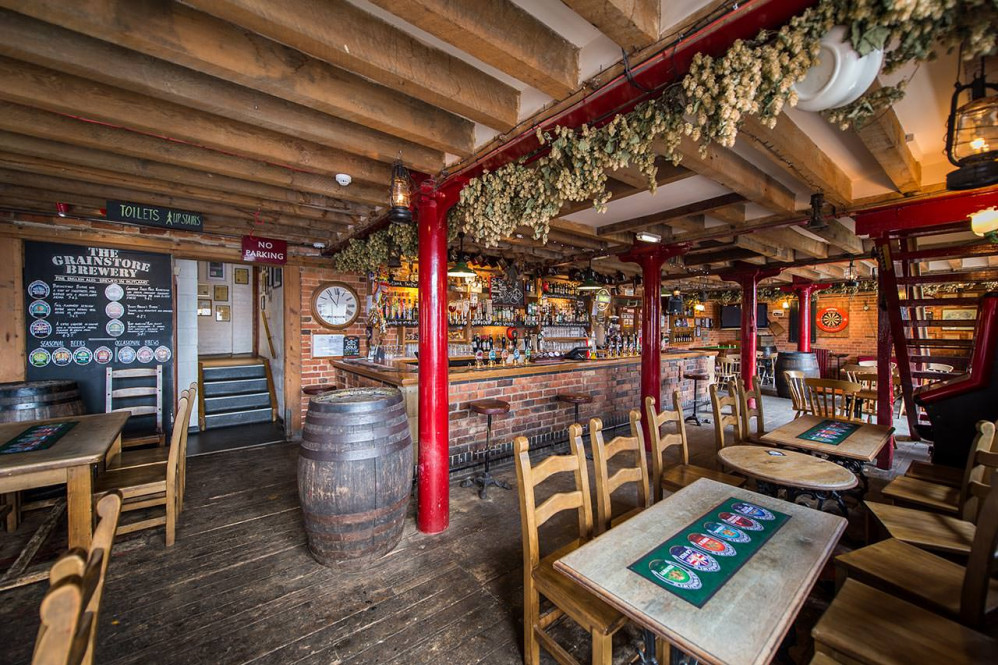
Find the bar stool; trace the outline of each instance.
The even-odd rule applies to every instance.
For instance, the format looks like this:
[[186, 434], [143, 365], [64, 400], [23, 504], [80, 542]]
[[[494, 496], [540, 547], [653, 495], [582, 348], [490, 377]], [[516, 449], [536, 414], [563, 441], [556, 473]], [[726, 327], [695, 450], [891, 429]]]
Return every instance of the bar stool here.
[[684, 422], [690, 422], [698, 427], [704, 424], [710, 424], [710, 422], [706, 417], [702, 419], [699, 418], [697, 409], [698, 405], [698, 389], [699, 381], [709, 381], [709, 375], [706, 371], [696, 370], [692, 372], [687, 372], [683, 371], [681, 378], [689, 378], [694, 380], [693, 413], [689, 416], [685, 417]]
[[[588, 424], [579, 421], [579, 406], [582, 404], [589, 404], [593, 402], [593, 397], [587, 393], [582, 393], [575, 392], [571, 393], [566, 393], [555, 395], [558, 402], [570, 404], [574, 405], [574, 423], [579, 424], [583, 431], [583, 435], [588, 429]], [[593, 460], [592, 452], [588, 451], [585, 458]]]
[[461, 482], [460, 487], [466, 487], [479, 486], [479, 496], [482, 500], [487, 499], [487, 490], [489, 486], [493, 486], [508, 490], [512, 488], [509, 484], [493, 477], [490, 472], [491, 450], [491, 437], [492, 417], [510, 412], [510, 405], [506, 401], [494, 399], [486, 399], [469, 403], [470, 409], [476, 413], [487, 415], [487, 426], [484, 471]]

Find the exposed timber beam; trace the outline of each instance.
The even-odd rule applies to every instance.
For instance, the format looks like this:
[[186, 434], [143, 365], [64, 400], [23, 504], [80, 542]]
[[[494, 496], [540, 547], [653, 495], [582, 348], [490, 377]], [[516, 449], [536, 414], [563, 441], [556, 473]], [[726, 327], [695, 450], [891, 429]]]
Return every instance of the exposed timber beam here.
[[[875, 115], [863, 126], [855, 130], [861, 140], [882, 168], [898, 191], [905, 195], [921, 192], [921, 165], [915, 158], [907, 145], [906, 134], [893, 108], [888, 107]], [[879, 84], [874, 82], [871, 91], [879, 88]]]
[[801, 267], [796, 267], [794, 268], [788, 268], [782, 271], [783, 273], [804, 278], [810, 280], [820, 280], [825, 276], [821, 273], [812, 269]]
[[0, 10], [0, 54], [16, 59], [189, 107], [368, 158], [391, 163], [401, 151], [409, 168], [434, 174], [444, 166], [443, 152], [408, 141], [293, 103], [144, 55], [9, 11]]
[[570, 8], [588, 21], [617, 44], [628, 51], [651, 44], [660, 38], [660, 0], [561, 0]]
[[715, 251], [707, 251], [687, 254], [683, 256], [685, 266], [696, 266], [725, 263], [732, 261], [739, 261], [748, 259], [758, 255], [750, 249], [736, 248], [723, 249]]
[[824, 239], [831, 245], [835, 246], [849, 254], [861, 255], [865, 253], [862, 240], [851, 230], [843, 223], [837, 219], [831, 218], [826, 220], [826, 228], [819, 230], [811, 230], [810, 232]]
[[741, 248], [750, 250], [762, 256], [781, 262], [792, 262], [795, 258], [794, 251], [786, 247], [780, 246], [771, 241], [766, 239], [760, 235], [762, 232], [738, 235], [735, 240], [737, 246]]
[[[657, 174], [655, 179], [657, 188], [697, 175], [688, 169], [680, 166], [675, 166], [669, 161], [662, 159], [656, 159]], [[617, 172], [611, 173], [606, 187], [611, 193], [611, 200], [618, 200], [648, 190], [648, 183], [646, 179], [639, 181], [634, 185], [625, 183], [615, 178]], [[560, 215], [566, 215], [585, 210], [593, 207], [591, 200], [572, 203], [561, 210]]]
[[509, 0], [477, 0], [473, 2], [454, 2], [446, 0], [370, 0], [375, 4], [421, 29], [517, 79], [529, 84], [556, 99], [571, 95], [579, 86], [579, 49], [556, 32]]
[[791, 227], [784, 227], [760, 232], [769, 240], [815, 258], [828, 258], [828, 244], [803, 235]]
[[705, 216], [702, 214], [695, 214], [668, 220], [665, 224], [674, 232], [686, 233], [702, 231], [705, 227]]
[[519, 92], [514, 88], [486, 74], [456, 57], [423, 43], [405, 32], [343, 0], [329, 0], [319, 3], [308, 0], [186, 0], [186, 4], [218, 18], [238, 25], [326, 62], [368, 78], [397, 91], [502, 131], [510, 130], [518, 123]]
[[742, 203], [728, 206], [711, 211], [710, 216], [736, 226], [740, 225], [746, 221], [746, 204]]
[[689, 204], [652, 214], [601, 226], [597, 230], [597, 234], [602, 236], [608, 234], [641, 229], [655, 224], [664, 223], [670, 220], [689, 216], [695, 214], [704, 213], [745, 200], [740, 194], [726, 194], [721, 196]]
[[331, 65], [175, 2], [135, 2], [131, 0], [79, 0], [69, 3], [58, 0], [0, 0], [0, 5], [22, 14], [232, 82], [423, 145], [462, 156], [469, 156], [474, 150], [474, 125], [470, 121]]
[[765, 126], [754, 116], [750, 114], [745, 117], [739, 136], [758, 149], [761, 154], [792, 176], [804, 182], [812, 189], [822, 191], [828, 201], [838, 206], [846, 206], [852, 204], [852, 182], [842, 169], [824, 153], [798, 125], [784, 112], [778, 118], [776, 126], [772, 129]]

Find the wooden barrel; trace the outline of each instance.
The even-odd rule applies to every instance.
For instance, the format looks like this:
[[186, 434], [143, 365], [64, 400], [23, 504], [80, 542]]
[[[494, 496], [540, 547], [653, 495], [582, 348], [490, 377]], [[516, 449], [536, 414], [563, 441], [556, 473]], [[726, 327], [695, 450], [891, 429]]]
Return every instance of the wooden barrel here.
[[819, 378], [820, 372], [815, 353], [804, 353], [795, 351], [785, 352], [780, 351], [778, 355], [775, 370], [776, 374], [775, 381], [777, 393], [780, 397], [790, 398], [790, 390], [783, 372], [789, 370], [798, 370], [803, 372], [805, 377], [812, 378]]
[[316, 560], [326, 566], [349, 560], [364, 567], [391, 551], [400, 541], [411, 491], [413, 462], [412, 444], [403, 396], [398, 389], [386, 387], [338, 390], [311, 397], [308, 408], [298, 460], [298, 486], [310, 551]]
[[78, 385], [75, 381], [52, 380], [48, 381], [16, 382], [0, 384], [0, 423], [38, 420], [86, 414], [80, 394]]

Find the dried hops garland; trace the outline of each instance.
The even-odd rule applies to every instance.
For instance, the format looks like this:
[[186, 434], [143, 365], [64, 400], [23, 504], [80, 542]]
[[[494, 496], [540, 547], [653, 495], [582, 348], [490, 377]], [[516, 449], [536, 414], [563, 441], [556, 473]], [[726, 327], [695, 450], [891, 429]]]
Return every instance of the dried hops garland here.
[[345, 248], [333, 257], [333, 266], [339, 271], [360, 273], [365, 274], [387, 264], [394, 248], [398, 248], [400, 256], [414, 261], [418, 256], [417, 230], [414, 224], [392, 223], [385, 229], [373, 233], [365, 239], [352, 239]]
[[[523, 225], [532, 228], [534, 238], [546, 242], [550, 221], [568, 203], [590, 200], [598, 210], [604, 210], [611, 193], [606, 188], [607, 175], [620, 168], [634, 167], [644, 174], [654, 192], [656, 172], [654, 160], [657, 153], [677, 164], [681, 159], [678, 146], [687, 135], [705, 152], [713, 142], [726, 147], [733, 146], [741, 122], [750, 114], [772, 128], [784, 107], [797, 104], [793, 84], [802, 80], [817, 60], [819, 39], [836, 23], [850, 26], [852, 43], [862, 54], [883, 47], [887, 72], [911, 61], [923, 61], [934, 57], [933, 47], [952, 48], [960, 44], [965, 59], [995, 52], [998, 0], [823, 0], [775, 31], [762, 31], [752, 40], [738, 40], [719, 59], [698, 53], [680, 85], [669, 88], [662, 97], [642, 104], [598, 129], [585, 125], [577, 130], [560, 127], [538, 135], [542, 144], [551, 144], [549, 153], [528, 166], [523, 159], [471, 180], [448, 215], [450, 223], [487, 246], [493, 246]], [[872, 117], [903, 96], [903, 84], [872, 90], [851, 105], [825, 113], [829, 120], [844, 129]]]

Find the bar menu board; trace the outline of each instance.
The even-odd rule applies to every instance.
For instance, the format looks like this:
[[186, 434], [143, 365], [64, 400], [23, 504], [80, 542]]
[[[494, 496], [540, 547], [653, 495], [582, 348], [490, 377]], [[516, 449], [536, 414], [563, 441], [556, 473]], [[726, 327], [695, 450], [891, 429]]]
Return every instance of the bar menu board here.
[[[162, 367], [164, 424], [172, 423], [174, 334], [173, 313], [172, 263], [169, 255], [99, 247], [25, 242], [24, 278], [27, 336], [27, 380], [77, 380], [87, 412], [95, 413], [105, 412], [106, 369]], [[154, 384], [155, 378], [131, 379], [117, 387]], [[114, 407], [151, 403], [149, 397], [131, 404], [126, 401]], [[130, 430], [141, 424], [130, 421]]]

